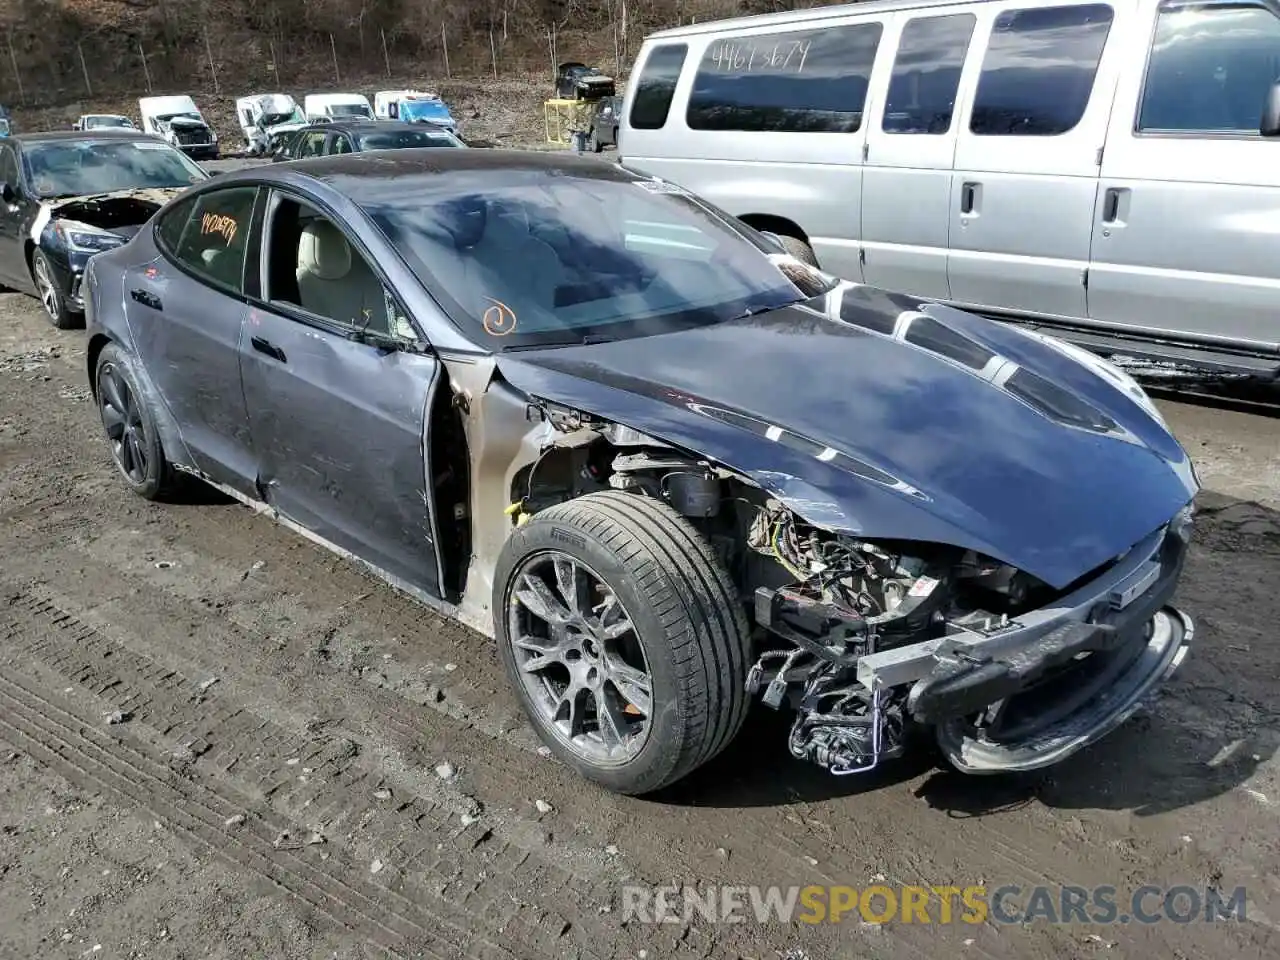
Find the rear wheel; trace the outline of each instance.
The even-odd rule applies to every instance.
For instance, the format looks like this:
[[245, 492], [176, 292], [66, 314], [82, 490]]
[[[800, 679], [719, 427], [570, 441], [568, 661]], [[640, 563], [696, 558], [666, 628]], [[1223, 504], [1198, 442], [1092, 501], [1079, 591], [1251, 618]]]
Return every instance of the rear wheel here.
[[743, 609], [726, 571], [696, 529], [664, 504], [629, 494], [606, 491], [549, 508], [512, 533], [496, 566], [493, 604], [499, 652], [530, 721], [551, 751], [586, 777], [622, 794], [648, 793], [675, 782], [719, 753], [735, 737], [745, 717], [749, 637]]
[[95, 394], [108, 445], [117, 468], [131, 490], [147, 500], [160, 499], [174, 487], [175, 476], [164, 454], [151, 402], [140, 386], [140, 380], [131, 357], [115, 344], [108, 344], [99, 355], [95, 379]]

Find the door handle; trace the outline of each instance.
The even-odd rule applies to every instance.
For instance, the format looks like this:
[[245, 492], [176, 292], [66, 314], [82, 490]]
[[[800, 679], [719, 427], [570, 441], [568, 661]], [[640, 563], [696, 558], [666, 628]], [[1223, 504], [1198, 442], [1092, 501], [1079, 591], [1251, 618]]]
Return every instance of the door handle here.
[[153, 293], [143, 289], [135, 289], [130, 291], [131, 298], [136, 302], [151, 309], [158, 311], [163, 311], [163, 305], [161, 299]]
[[283, 350], [263, 338], [255, 336], [251, 338], [251, 345], [257, 351], [267, 355], [283, 363], [286, 362], [286, 355]]
[[961, 214], [969, 214], [973, 213], [976, 204], [978, 184], [973, 182], [967, 182], [962, 185], [961, 200]]
[[1105, 223], [1115, 223], [1118, 217], [1121, 193], [1122, 191], [1118, 188], [1108, 188], [1104, 194], [1104, 199], [1102, 215], [1102, 221]]

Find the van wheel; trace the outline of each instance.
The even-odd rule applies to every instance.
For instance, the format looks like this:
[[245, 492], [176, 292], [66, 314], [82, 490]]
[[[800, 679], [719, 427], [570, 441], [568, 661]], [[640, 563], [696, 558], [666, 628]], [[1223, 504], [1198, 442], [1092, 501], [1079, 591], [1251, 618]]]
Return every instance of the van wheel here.
[[806, 242], [794, 237], [779, 234], [778, 237], [787, 253], [799, 260], [813, 267], [820, 267], [819, 262], [811, 246]]
[[749, 706], [745, 686], [750, 649], [744, 609], [725, 569], [696, 529], [663, 503], [612, 490], [590, 495], [543, 510], [511, 533], [495, 569], [493, 604], [498, 651], [529, 719], [551, 751], [585, 777], [624, 795], [649, 793], [677, 781], [719, 753], [739, 731]]

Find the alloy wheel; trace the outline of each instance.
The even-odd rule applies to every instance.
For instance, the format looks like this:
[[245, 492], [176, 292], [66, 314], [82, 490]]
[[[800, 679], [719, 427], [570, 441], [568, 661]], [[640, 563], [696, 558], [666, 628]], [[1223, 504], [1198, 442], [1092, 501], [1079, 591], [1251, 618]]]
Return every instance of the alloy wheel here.
[[59, 308], [58, 295], [47, 265], [42, 257], [37, 257], [33, 263], [35, 281], [39, 297], [48, 315], [56, 320], [59, 314]]
[[558, 551], [544, 551], [526, 558], [513, 575], [508, 608], [508, 635], [521, 681], [542, 723], [576, 755], [602, 767], [623, 764], [640, 754], [651, 727], [653, 683], [637, 630], [614, 591], [581, 561]]
[[123, 473], [136, 485], [146, 482], [149, 467], [147, 437], [139, 401], [117, 366], [107, 362], [100, 370], [98, 380], [98, 393], [100, 412], [114, 459]]

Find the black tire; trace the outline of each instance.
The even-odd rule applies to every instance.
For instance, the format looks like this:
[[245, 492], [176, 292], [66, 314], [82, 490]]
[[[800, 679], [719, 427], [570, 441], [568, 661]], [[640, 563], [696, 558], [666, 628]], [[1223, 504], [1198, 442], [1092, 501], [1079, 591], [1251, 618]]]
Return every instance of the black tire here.
[[[112, 343], [103, 348], [98, 358], [93, 385], [94, 393], [109, 450], [118, 471], [131, 491], [147, 500], [162, 500], [178, 486], [178, 477], [166, 458], [156, 423], [155, 401], [143, 386], [133, 358], [116, 344]], [[113, 428], [107, 406], [124, 405], [125, 419], [131, 420], [136, 412], [136, 438], [145, 463], [144, 469], [131, 469], [122, 441], [113, 436]], [[107, 378], [118, 377], [115, 400], [110, 397]], [[127, 397], [119, 387], [121, 383], [128, 391]]]
[[[703, 538], [689, 523], [664, 504], [632, 494], [610, 491], [590, 495], [543, 510], [514, 532], [504, 547], [495, 570], [493, 604], [498, 651], [529, 720], [552, 752], [583, 776], [615, 792], [633, 795], [649, 793], [676, 782], [721, 752], [741, 729], [749, 703], [745, 685], [751, 650], [745, 612], [726, 570]], [[576, 753], [539, 713], [523, 682], [509, 635], [508, 610], [515, 603], [513, 578], [530, 558], [547, 553], [566, 555], [585, 565], [616, 595], [634, 627], [648, 666], [652, 700], [647, 736], [638, 752], [622, 764], [595, 764]]]
[[62, 330], [72, 329], [82, 324], [82, 315], [69, 309], [65, 295], [58, 285], [57, 277], [45, 253], [38, 248], [33, 252], [31, 268], [32, 279], [46, 316], [55, 328]]
[[593, 133], [590, 139], [591, 152], [598, 154], [603, 152], [604, 146], [595, 134]]
[[778, 237], [787, 253], [806, 264], [815, 267], [820, 267], [818, 260], [811, 246], [806, 242], [794, 237], [778, 234]]

